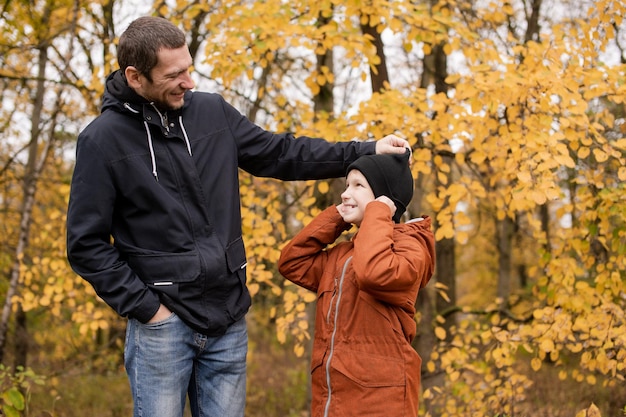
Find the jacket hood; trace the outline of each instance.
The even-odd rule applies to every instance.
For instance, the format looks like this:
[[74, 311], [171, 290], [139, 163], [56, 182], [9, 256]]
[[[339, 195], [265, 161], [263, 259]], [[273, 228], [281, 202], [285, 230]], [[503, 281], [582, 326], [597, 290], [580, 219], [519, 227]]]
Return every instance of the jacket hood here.
[[129, 87], [121, 70], [116, 70], [107, 77], [105, 84], [105, 90], [103, 98], [102, 111], [111, 108], [124, 109], [124, 103], [135, 104], [148, 104], [147, 100], [139, 95], [132, 89]]

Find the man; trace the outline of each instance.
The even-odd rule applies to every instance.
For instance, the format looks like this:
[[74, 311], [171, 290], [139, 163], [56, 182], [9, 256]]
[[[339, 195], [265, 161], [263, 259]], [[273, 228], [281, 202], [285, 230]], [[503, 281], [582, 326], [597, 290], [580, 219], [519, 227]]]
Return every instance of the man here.
[[190, 76], [192, 61], [183, 32], [163, 18], [143, 17], [133, 21], [119, 39], [118, 54], [119, 70], [108, 76], [101, 114], [79, 136], [68, 211], [67, 231], [68, 258], [73, 269], [92, 284], [98, 295], [128, 321], [125, 349], [125, 362], [134, 401], [134, 416], [182, 417], [187, 394], [193, 416], [236, 417], [244, 416], [247, 337], [245, 317], [251, 302], [246, 285], [246, 258], [241, 229], [238, 167], [255, 175], [289, 180], [339, 177], [359, 155], [375, 153], [403, 153], [408, 142], [392, 135], [378, 141], [331, 144], [323, 140], [268, 132], [252, 123], [216, 94], [191, 92], [194, 84]]

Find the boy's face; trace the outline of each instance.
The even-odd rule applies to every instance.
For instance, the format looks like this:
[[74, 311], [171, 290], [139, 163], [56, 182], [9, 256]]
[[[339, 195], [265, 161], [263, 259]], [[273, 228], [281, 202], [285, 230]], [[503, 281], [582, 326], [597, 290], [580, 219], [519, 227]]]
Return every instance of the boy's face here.
[[374, 194], [368, 182], [363, 174], [359, 171], [355, 169], [350, 171], [346, 178], [346, 189], [341, 195], [342, 203], [337, 207], [340, 214], [345, 222], [354, 224], [359, 226], [363, 219], [365, 208], [368, 203], [375, 200]]

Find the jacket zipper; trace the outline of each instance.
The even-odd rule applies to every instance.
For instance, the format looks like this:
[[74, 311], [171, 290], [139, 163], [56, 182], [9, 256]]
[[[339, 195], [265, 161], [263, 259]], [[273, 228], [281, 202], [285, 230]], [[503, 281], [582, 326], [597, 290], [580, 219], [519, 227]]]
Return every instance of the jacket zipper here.
[[169, 129], [169, 124], [168, 119], [167, 112], [161, 113], [158, 108], [153, 104], [155, 103], [150, 103], [154, 109], [158, 114], [160, 118], [161, 124], [168, 134], [169, 134], [170, 130]]
[[[337, 328], [337, 324], [339, 313], [339, 309], [342, 293], [342, 288], [348, 265], [352, 258], [351, 255], [344, 264], [337, 291], [334, 309], [335, 311], [335, 315], [333, 324], [334, 326], [331, 338], [329, 354], [326, 364], [326, 379], [328, 390], [328, 396], [323, 417], [329, 417], [329, 412], [332, 394], [330, 375], [330, 365], [334, 352], [334, 345]], [[332, 309], [332, 299], [331, 302], [331, 306], [328, 317], [330, 317], [330, 312]]]

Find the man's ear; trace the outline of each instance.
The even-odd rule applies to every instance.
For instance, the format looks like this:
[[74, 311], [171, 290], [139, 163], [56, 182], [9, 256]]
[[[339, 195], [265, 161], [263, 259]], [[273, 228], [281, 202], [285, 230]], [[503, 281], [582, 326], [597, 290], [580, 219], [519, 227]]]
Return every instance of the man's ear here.
[[142, 81], [141, 74], [134, 66], [128, 66], [125, 70], [125, 76], [128, 84], [130, 88], [136, 89], [140, 89], [142, 85]]

